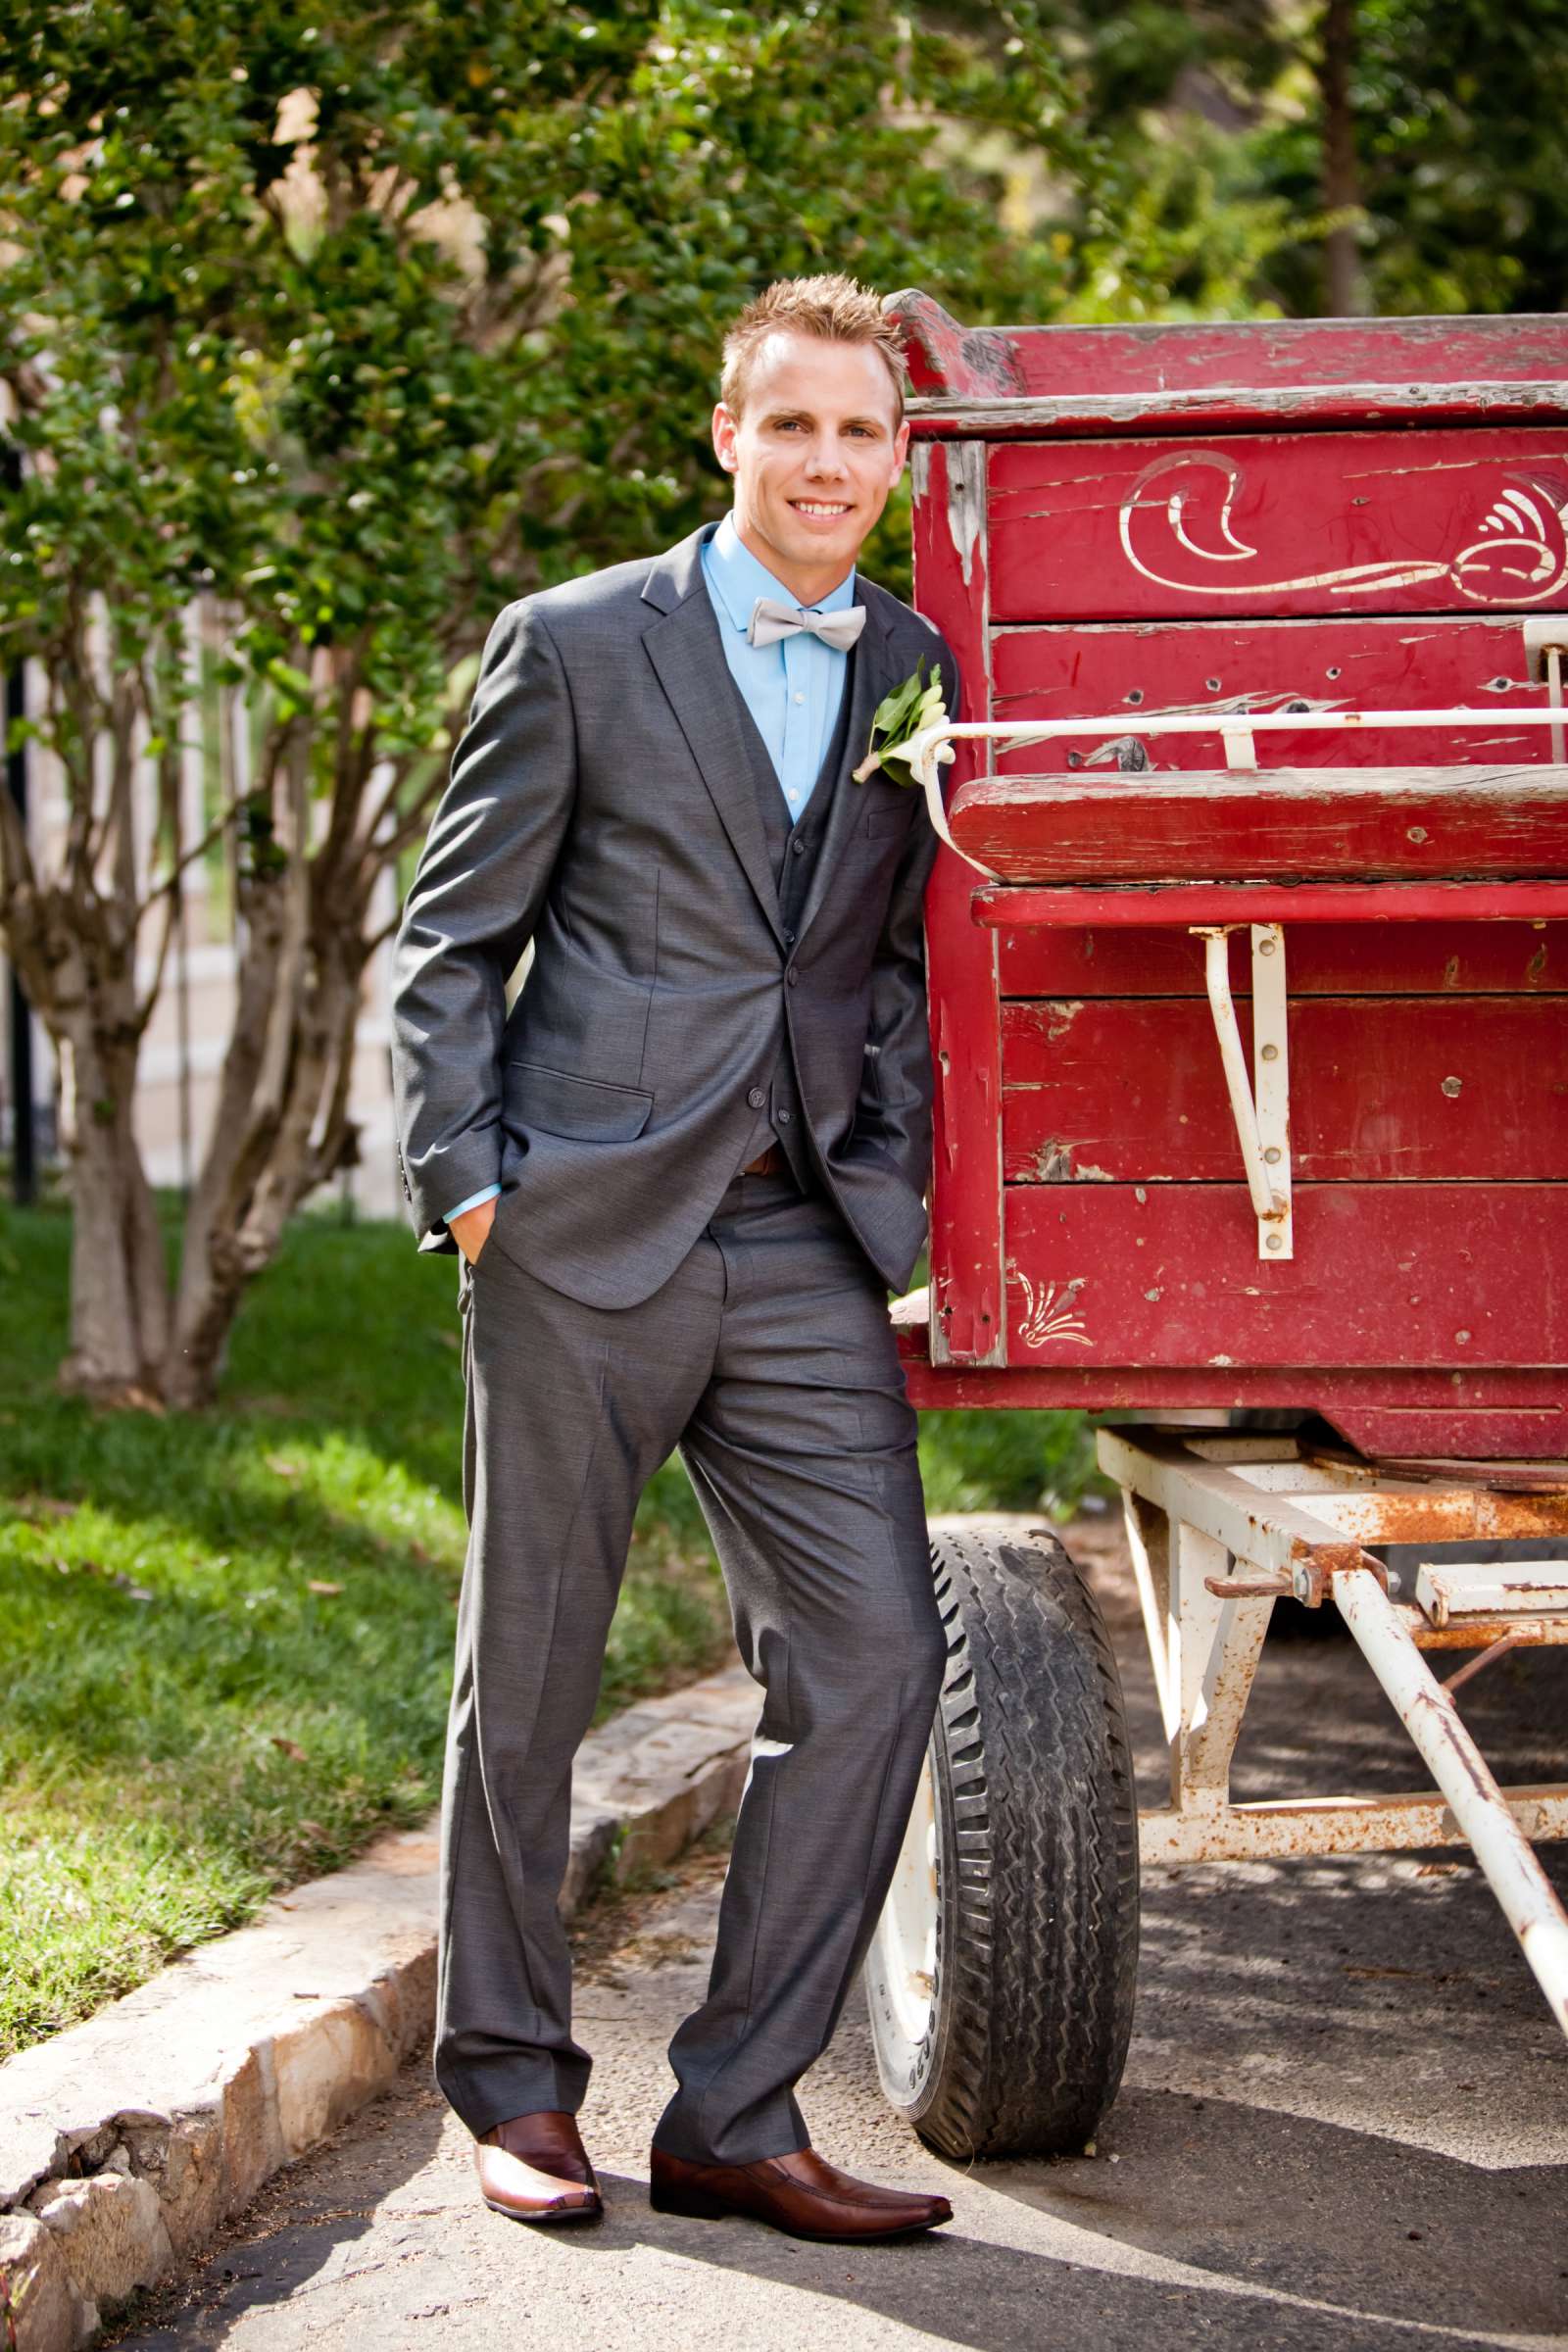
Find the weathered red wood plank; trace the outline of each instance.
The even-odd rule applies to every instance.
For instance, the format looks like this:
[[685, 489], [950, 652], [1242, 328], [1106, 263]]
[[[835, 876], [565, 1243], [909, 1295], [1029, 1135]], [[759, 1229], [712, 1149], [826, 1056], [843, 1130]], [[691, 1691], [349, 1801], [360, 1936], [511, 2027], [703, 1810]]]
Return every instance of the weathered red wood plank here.
[[1300, 1185], [1294, 1190], [1294, 1259], [1281, 1265], [1258, 1260], [1255, 1222], [1245, 1185], [1014, 1186], [1006, 1192], [1011, 1362], [1112, 1364], [1145, 1369], [1198, 1364], [1217, 1367], [1500, 1366], [1568, 1367], [1568, 1189], [1550, 1185]]
[[915, 392], [978, 402], [1024, 397], [1158, 398], [1229, 387], [1276, 394], [1383, 386], [1387, 414], [1405, 404], [1419, 414], [1437, 387], [1450, 387], [1484, 416], [1502, 385], [1568, 375], [1568, 321], [1557, 316], [1313, 320], [1204, 324], [996, 327], [966, 330], [931, 298], [910, 289], [891, 297], [887, 306], [903, 324]]
[[[1568, 1179], [1568, 1003], [1550, 998], [1318, 998], [1293, 1002], [1289, 1015], [1292, 1166], [1296, 1182]], [[1190, 996], [1167, 1001], [1092, 999], [1009, 1004], [1004, 1007], [1004, 1171], [1008, 1183], [1235, 1182], [1241, 1170], [1240, 1154], [1207, 1002]], [[1244, 1004], [1238, 1018], [1250, 1054], [1250, 1015]]]
[[996, 777], [964, 784], [951, 804], [954, 840], [1004, 881], [1060, 884], [1126, 881], [1291, 879], [1307, 876], [1545, 876], [1568, 873], [1568, 769], [1475, 768], [1446, 770], [1203, 771], [1181, 775]]
[[1568, 381], [1558, 377], [1485, 389], [1491, 396], [1478, 405], [1475, 387], [1406, 386], [1389, 393], [1379, 384], [1308, 385], [1280, 392], [1240, 390], [1224, 386], [1152, 396], [1081, 395], [970, 401], [938, 397], [910, 402], [908, 413], [916, 445], [942, 440], [1083, 441], [1162, 432], [1173, 442], [1267, 426], [1306, 429], [1364, 424], [1368, 418], [1404, 414], [1410, 422], [1432, 427], [1472, 419], [1533, 427], [1568, 423]]
[[[1409, 1456], [1438, 1451], [1463, 1460], [1519, 1459], [1557, 1462], [1568, 1456], [1568, 1406], [1560, 1400], [1465, 1408], [1445, 1397], [1427, 1405], [1364, 1401], [1367, 1388], [1402, 1396], [1415, 1382], [1407, 1375], [1252, 1371], [1239, 1376], [1193, 1370], [1172, 1372], [941, 1371], [911, 1356], [905, 1361], [909, 1401], [919, 1410], [984, 1409], [1122, 1411], [1180, 1410], [1196, 1413], [1238, 1406], [1274, 1406], [1319, 1413], [1349, 1445], [1369, 1455]], [[1536, 1376], [1562, 1390], [1560, 1375]]]
[[[971, 870], [945, 850], [939, 856], [925, 901], [928, 988], [935, 1077], [931, 1275], [935, 1312], [934, 1350], [940, 1361], [991, 1363], [1005, 1357], [1002, 1219], [1000, 1031], [996, 943], [969, 920]], [[961, 667], [965, 719], [989, 717], [987, 534], [984, 450], [972, 446], [920, 450], [914, 463], [913, 554], [916, 602], [947, 637]], [[948, 783], [974, 775], [984, 762], [980, 746], [960, 745]]]
[[[1299, 925], [1287, 930], [1290, 998], [1329, 994], [1462, 995], [1568, 992], [1568, 924], [1463, 923], [1389, 924], [1372, 921], [1343, 925]], [[999, 938], [1001, 984], [1004, 998], [1054, 997], [1204, 996], [1203, 944], [1181, 929], [1140, 930], [1105, 928], [1003, 930]], [[1232, 989], [1239, 998], [1250, 990], [1250, 960], [1245, 951], [1235, 951], [1231, 962]]]
[[1370, 1456], [1409, 1458], [1439, 1447], [1448, 1459], [1481, 1460], [1526, 1459], [1562, 1464], [1568, 1456], [1568, 1408], [1559, 1405], [1537, 1409], [1503, 1407], [1470, 1413], [1455, 1410], [1364, 1407], [1335, 1394], [1328, 1394], [1319, 1408], [1348, 1443]]
[[1363, 1450], [1412, 1454], [1432, 1450], [1477, 1459], [1518, 1456], [1539, 1460], [1568, 1458], [1568, 1379], [1553, 1371], [1341, 1370], [1172, 1368], [1143, 1369], [1020, 1365], [989, 1370], [933, 1367], [924, 1357], [924, 1333], [903, 1333], [899, 1344], [910, 1400], [919, 1409], [981, 1409], [1186, 1410], [1198, 1415], [1252, 1405], [1316, 1410]]
[[1033, 928], [1126, 930], [1279, 922], [1297, 929], [1365, 921], [1395, 930], [1404, 926], [1455, 922], [1543, 926], [1568, 917], [1568, 878], [1482, 880], [1446, 877], [1433, 880], [1178, 881], [1060, 885], [987, 883], [972, 892], [969, 911], [976, 926], [1001, 933]]
[[[1126, 712], [1121, 748], [1102, 737], [1061, 738], [1051, 746], [1049, 765], [1117, 771], [1122, 757], [1144, 758], [1152, 769], [1201, 769], [1215, 764], [1214, 737], [1140, 734], [1140, 723], [1160, 714], [1195, 712], [1469, 708], [1497, 707], [1496, 731], [1476, 730], [1458, 738], [1438, 729], [1357, 737], [1332, 732], [1272, 733], [1258, 739], [1261, 759], [1290, 767], [1337, 766], [1396, 758], [1411, 764], [1542, 762], [1552, 758], [1548, 730], [1507, 724], [1510, 710], [1545, 707], [1545, 688], [1532, 682], [1519, 615], [1501, 619], [1350, 617], [1255, 623], [1175, 621], [1002, 627], [992, 632], [993, 714], [998, 721], [1040, 721]], [[1029, 772], [1048, 762], [1038, 743], [994, 755], [999, 771]]]
[[1217, 437], [1199, 447], [1158, 440], [1011, 444], [991, 451], [991, 613], [995, 621], [1247, 614], [1539, 610], [1568, 603], [1568, 427]]

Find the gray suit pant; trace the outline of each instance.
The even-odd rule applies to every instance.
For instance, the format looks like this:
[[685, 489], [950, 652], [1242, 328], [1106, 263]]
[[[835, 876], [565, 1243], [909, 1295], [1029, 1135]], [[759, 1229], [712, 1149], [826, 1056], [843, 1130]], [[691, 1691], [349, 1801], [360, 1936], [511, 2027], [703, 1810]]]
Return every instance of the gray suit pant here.
[[442, 1823], [442, 1914], [434, 2075], [444, 2094], [475, 2135], [514, 2114], [581, 2106], [591, 2060], [571, 2035], [569, 1951], [556, 1909], [568, 1849], [571, 1760], [590, 1721], [640, 1492], [678, 1445], [714, 1540], [743, 1657], [765, 1694], [723, 1895], [708, 1996], [669, 2045], [677, 2086], [655, 2132], [656, 2145], [689, 2161], [746, 2164], [808, 2144], [794, 2085], [828, 2043], [879, 1914], [907, 1818], [945, 1665], [945, 1639], [934, 1597], [914, 1435], [880, 1281], [829, 1200], [781, 1176], [738, 1176], [687, 1258], [653, 1298], [624, 1311], [594, 1309], [552, 1290], [509, 1255], [507, 1200], [477, 1265], [463, 1274], [468, 1382], [465, 1478], [471, 1533], [460, 1607]]

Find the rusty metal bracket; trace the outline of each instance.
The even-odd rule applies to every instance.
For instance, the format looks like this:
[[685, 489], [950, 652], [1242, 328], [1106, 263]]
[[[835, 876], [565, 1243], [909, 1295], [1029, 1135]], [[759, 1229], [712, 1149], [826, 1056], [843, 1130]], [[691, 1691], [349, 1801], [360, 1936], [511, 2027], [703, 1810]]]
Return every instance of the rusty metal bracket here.
[[1479, 1653], [1443, 1680], [1441, 1688], [1450, 1693], [1469, 1679], [1509, 1651], [1521, 1644], [1521, 1636], [1515, 1629], [1494, 1640]]

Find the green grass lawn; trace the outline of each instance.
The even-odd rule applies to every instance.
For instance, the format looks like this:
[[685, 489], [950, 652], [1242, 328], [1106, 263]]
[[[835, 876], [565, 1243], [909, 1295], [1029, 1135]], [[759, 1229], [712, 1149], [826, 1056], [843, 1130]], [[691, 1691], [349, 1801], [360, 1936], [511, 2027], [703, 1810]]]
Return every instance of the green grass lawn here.
[[[206, 1415], [105, 1414], [56, 1394], [53, 1376], [64, 1349], [68, 1218], [45, 1210], [0, 1213], [0, 2055], [52, 2033], [143, 1980], [171, 1955], [251, 1916], [270, 1890], [347, 1860], [379, 1829], [420, 1821], [436, 1801], [464, 1537], [459, 1479], [462, 1388], [453, 1265], [418, 1257], [402, 1227], [304, 1218], [245, 1303], [218, 1407]], [[705, 1531], [683, 1472], [667, 1464], [645, 1494], [604, 1678], [601, 1713], [700, 1672], [728, 1652], [727, 1612]], [[921, 1454], [931, 1509], [1050, 1508], [1070, 1502], [1090, 1473], [1082, 1426], [1068, 1415], [956, 1414], [928, 1417]]]

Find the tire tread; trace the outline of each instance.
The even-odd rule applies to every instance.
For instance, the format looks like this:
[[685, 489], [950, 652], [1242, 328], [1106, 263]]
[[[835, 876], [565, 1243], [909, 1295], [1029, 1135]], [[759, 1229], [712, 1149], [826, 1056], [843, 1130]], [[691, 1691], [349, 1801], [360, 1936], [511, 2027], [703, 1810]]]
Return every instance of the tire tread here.
[[1080, 2150], [1115, 2095], [1130, 2039], [1138, 1956], [1138, 1839], [1132, 1762], [1115, 1658], [1095, 1597], [1058, 1542], [1044, 1531], [1028, 1542], [945, 1531], [933, 1542], [933, 1566], [951, 1660], [939, 1712], [939, 1769], [958, 1862], [938, 1939], [938, 2051], [910, 2120], [933, 2147], [959, 2159]]

